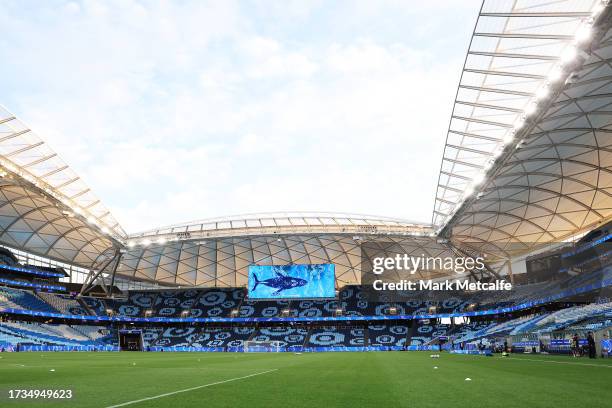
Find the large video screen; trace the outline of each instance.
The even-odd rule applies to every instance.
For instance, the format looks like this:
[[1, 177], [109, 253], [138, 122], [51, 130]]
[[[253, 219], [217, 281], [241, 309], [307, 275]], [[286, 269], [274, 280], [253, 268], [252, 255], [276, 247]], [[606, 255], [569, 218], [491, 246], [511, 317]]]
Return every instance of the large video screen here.
[[310, 299], [321, 298], [335, 298], [335, 266], [331, 264], [304, 264], [302, 265], [281, 265], [277, 266], [263, 265], [250, 265], [248, 276], [248, 299], [277, 299], [300, 298]]

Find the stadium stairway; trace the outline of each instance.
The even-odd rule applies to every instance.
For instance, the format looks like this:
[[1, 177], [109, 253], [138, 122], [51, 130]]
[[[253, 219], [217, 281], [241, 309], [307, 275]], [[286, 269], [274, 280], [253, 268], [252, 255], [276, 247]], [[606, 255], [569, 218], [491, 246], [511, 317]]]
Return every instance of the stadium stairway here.
[[530, 331], [541, 321], [547, 318], [548, 314], [543, 314], [534, 317], [534, 318], [526, 320], [526, 321], [520, 324], [510, 331], [510, 334], [513, 335], [525, 333]]
[[305, 337], [303, 346], [304, 345], [309, 344], [311, 335], [313, 334], [313, 330], [314, 328], [313, 326], [309, 326], [307, 335]]
[[415, 320], [410, 321], [412, 322], [406, 335], [406, 341], [405, 343], [407, 346], [411, 344], [412, 338], [417, 336], [417, 321]]
[[85, 310], [88, 315], [92, 316], [96, 316], [96, 314], [82, 298], [77, 298], [78, 303], [79, 303], [84, 310]]

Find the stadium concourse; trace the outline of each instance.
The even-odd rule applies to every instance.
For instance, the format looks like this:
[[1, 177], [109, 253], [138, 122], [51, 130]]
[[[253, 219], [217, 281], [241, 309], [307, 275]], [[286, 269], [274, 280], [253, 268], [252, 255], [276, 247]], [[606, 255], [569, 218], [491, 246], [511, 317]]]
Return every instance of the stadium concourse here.
[[[431, 224], [425, 224], [387, 217], [331, 213], [255, 214], [198, 221], [128, 235], [105, 206], [49, 145], [8, 111], [0, 109], [0, 346], [4, 351], [117, 350], [241, 352], [248, 351], [358, 351], [447, 350], [458, 354], [501, 351], [569, 354], [587, 342], [587, 332], [593, 332], [599, 355], [608, 349], [612, 318], [610, 248], [612, 205], [612, 9], [606, 1], [502, 2], [485, 0], [467, 54], [444, 149]], [[487, 284], [501, 278], [513, 284], [513, 291], [484, 294], [479, 292], [399, 291], [393, 299], [371, 299], [362, 281], [363, 268], [373, 262], [365, 248], [377, 248], [382, 254], [451, 258], [470, 256], [486, 258], [486, 268], [463, 277], [469, 282]], [[249, 268], [254, 265], [334, 265], [334, 295], [324, 299], [255, 299], [249, 298]], [[417, 271], [418, 278], [439, 281], [450, 277], [447, 270]]]

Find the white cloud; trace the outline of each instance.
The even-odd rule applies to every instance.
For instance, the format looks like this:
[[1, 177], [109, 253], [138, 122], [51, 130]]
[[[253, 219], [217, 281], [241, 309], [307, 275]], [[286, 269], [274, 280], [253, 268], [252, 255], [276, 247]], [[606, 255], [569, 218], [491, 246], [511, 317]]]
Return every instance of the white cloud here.
[[[0, 59], [12, 62], [0, 68], [0, 86], [6, 90], [2, 103], [26, 121], [81, 175], [129, 232], [188, 220], [237, 213], [283, 210], [306, 210], [360, 212], [429, 221], [448, 119], [477, 5], [453, 2], [444, 6], [407, 5], [403, 2], [355, 2], [330, 4], [326, 2], [235, 3], [231, 1], [201, 2], [73, 1], [60, 7], [45, 5], [31, 11], [17, 1], [0, 10], [0, 22], [6, 34], [0, 46]], [[454, 20], [453, 32], [436, 21]]]

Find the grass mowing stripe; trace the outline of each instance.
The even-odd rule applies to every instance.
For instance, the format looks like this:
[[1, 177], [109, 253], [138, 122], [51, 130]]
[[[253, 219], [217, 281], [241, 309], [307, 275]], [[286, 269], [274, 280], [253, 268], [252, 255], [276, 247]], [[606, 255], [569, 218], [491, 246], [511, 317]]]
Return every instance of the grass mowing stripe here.
[[504, 360], [509, 361], [526, 361], [539, 362], [550, 363], [565, 364], [582, 366], [603, 367], [608, 368], [612, 368], [612, 365], [601, 364], [585, 363], [566, 361], [545, 360], [539, 359], [533, 359], [520, 357], [515, 359], [509, 358]]
[[248, 378], [273, 372], [279, 369], [272, 369], [265, 371], [248, 375], [215, 382], [194, 387], [189, 388], [166, 393], [127, 402], [119, 404], [106, 407], [107, 408], [116, 408], [147, 401], [161, 398], [181, 393], [192, 391], [199, 389], [221, 384], [231, 382]]

